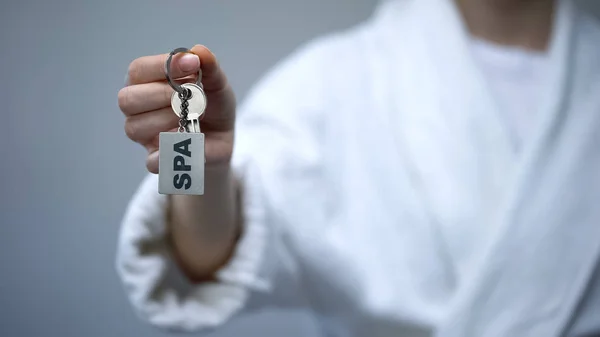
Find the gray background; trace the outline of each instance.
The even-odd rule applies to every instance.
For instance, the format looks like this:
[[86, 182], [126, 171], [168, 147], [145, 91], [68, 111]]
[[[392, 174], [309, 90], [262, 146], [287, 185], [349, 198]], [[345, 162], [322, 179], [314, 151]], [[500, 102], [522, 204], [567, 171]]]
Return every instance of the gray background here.
[[[200, 1], [138, 0], [70, 1], [29, 0], [25, 1], [2, 1], [0, 7], [0, 40], [2, 48], [0, 68], [1, 152], [0, 157], [0, 333], [2, 337], [69, 336], [161, 336], [165, 334], [139, 321], [127, 303], [114, 269], [115, 245], [119, 224], [126, 204], [145, 173], [145, 151], [124, 136], [122, 116], [117, 106], [117, 92], [121, 88], [129, 61], [139, 56], [166, 52], [175, 47], [204, 43], [218, 55], [241, 101], [251, 85], [267, 69], [303, 42], [320, 34], [350, 26], [368, 17], [377, 0], [238, 0]], [[238, 336], [311, 336], [314, 330], [309, 319], [298, 313], [284, 314], [263, 313], [239, 319], [211, 337]], [[586, 4], [600, 10], [600, 2], [588, 0]]]

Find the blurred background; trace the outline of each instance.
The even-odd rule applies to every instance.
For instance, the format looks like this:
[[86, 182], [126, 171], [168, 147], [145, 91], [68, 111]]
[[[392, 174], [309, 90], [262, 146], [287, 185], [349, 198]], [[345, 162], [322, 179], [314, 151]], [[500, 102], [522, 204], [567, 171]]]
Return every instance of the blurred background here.
[[[151, 0], [105, 1], [26, 0], [22, 1], [2, 1], [0, 5], [1, 86], [0, 233], [0, 337], [62, 336], [133, 336], [156, 337], [169, 335], [143, 323], [135, 316], [127, 302], [114, 268], [116, 240], [122, 215], [129, 199], [145, 173], [145, 150], [127, 139], [123, 130], [124, 119], [117, 105], [117, 92], [122, 87], [128, 64], [139, 56], [169, 52], [176, 47], [190, 47], [197, 43], [206, 44], [218, 56], [240, 100], [263, 73], [301, 44], [321, 34], [349, 27], [367, 18], [378, 0], [189, 0], [181, 1]], [[315, 330], [309, 318], [301, 313], [279, 313], [267, 312], [237, 319], [218, 333], [210, 333], [210, 337], [245, 336], [313, 336]], [[586, 0], [582, 5], [600, 14], [600, 1]]]

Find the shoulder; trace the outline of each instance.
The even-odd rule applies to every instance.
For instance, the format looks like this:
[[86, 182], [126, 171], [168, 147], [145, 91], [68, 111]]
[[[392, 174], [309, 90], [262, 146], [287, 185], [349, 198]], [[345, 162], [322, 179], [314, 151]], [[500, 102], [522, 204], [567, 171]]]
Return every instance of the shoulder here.
[[311, 39], [298, 47], [268, 70], [251, 89], [248, 94], [246, 100], [249, 104], [267, 95], [273, 99], [273, 93], [278, 93], [285, 97], [287, 93], [299, 94], [299, 90], [304, 94], [309, 94], [314, 99], [322, 99], [335, 88], [335, 83], [340, 79], [347, 80], [355, 76], [363, 58], [367, 37], [373, 30], [369, 23], [365, 22], [348, 29], [331, 33]]

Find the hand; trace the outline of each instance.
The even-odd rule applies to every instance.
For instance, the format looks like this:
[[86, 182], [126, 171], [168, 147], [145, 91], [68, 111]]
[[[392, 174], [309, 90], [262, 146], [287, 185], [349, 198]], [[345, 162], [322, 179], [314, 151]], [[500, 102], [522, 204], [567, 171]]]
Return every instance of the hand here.
[[[158, 173], [158, 149], [160, 132], [177, 131], [179, 119], [170, 106], [173, 90], [166, 81], [164, 67], [168, 54], [140, 57], [130, 63], [126, 86], [118, 92], [118, 105], [126, 117], [125, 132], [130, 139], [144, 146], [148, 152], [146, 164], [148, 170], [153, 173]], [[227, 80], [214, 55], [205, 46], [197, 45], [191, 49], [191, 53], [181, 53], [174, 56], [171, 65], [172, 78], [179, 84], [197, 81], [198, 68], [202, 68], [202, 84], [207, 97], [208, 105], [201, 122], [201, 128], [205, 136], [205, 145], [206, 165], [228, 165], [233, 149], [233, 138], [236, 104], [235, 96]]]

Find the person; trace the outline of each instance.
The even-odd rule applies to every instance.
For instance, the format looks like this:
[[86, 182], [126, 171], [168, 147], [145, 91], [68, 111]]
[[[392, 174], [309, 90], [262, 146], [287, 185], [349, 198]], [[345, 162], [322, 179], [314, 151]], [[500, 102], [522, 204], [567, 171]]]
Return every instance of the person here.
[[161, 195], [157, 193], [158, 133], [176, 129], [178, 120], [170, 107], [171, 89], [165, 80], [164, 65], [167, 55], [144, 56], [131, 62], [127, 86], [118, 95], [128, 137], [148, 149], [148, 174], [126, 210], [118, 243], [117, 268], [133, 307], [140, 316], [158, 327], [181, 331], [201, 331], [220, 327], [236, 315], [264, 308], [304, 308], [313, 314], [324, 336], [434, 336], [441, 337], [600, 336], [600, 24], [571, 0], [390, 0], [382, 2], [371, 18], [354, 27], [311, 40], [273, 68], [250, 93], [240, 108], [214, 54], [199, 44], [187, 54], [177, 54], [172, 64], [173, 77], [190, 83], [200, 67], [209, 105], [201, 124], [206, 137], [205, 195], [201, 196]]

